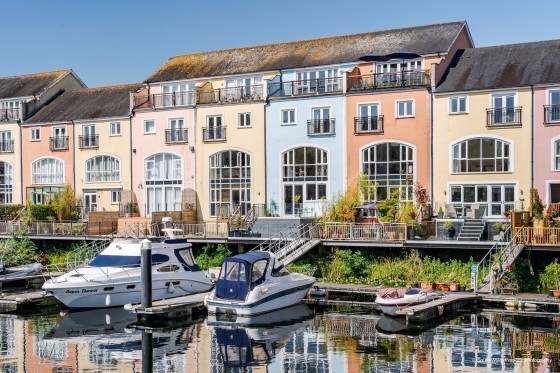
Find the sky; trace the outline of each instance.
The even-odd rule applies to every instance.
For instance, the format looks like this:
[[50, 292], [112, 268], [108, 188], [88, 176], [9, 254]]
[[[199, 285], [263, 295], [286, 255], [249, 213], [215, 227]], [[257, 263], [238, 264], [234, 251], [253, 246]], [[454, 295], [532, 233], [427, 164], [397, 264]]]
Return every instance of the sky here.
[[560, 1], [478, 0], [436, 2], [430, 1], [345, 0], [341, 1], [323, 0], [226, 0], [193, 1], [189, 0], [29, 0], [24, 1], [5, 1], [0, 8], [0, 35], [3, 35], [0, 51], [0, 77], [71, 68], [90, 87], [142, 82], [170, 57], [189, 53], [389, 29], [466, 20], [476, 47], [556, 39], [560, 39], [557, 17], [560, 12]]

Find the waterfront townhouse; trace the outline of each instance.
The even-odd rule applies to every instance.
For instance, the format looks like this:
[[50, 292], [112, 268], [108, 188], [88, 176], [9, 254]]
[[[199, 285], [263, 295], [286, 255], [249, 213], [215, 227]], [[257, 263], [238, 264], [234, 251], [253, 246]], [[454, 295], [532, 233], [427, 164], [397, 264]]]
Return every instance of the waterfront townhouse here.
[[66, 91], [32, 117], [22, 124], [23, 142], [23, 163], [31, 166], [23, 176], [27, 199], [33, 203], [44, 203], [49, 201], [54, 194], [62, 190], [67, 186], [71, 186], [82, 200], [84, 217], [90, 211], [119, 211], [120, 202], [129, 202], [132, 188], [131, 168], [130, 115], [130, 93], [140, 85], [124, 85], [70, 90]]
[[[529, 203], [530, 189], [533, 185], [532, 158], [533, 120], [535, 113], [533, 94], [534, 85], [546, 83], [550, 76], [558, 76], [558, 72], [550, 68], [556, 66], [557, 53], [551, 53], [541, 42], [470, 49], [458, 52], [435, 92], [434, 99], [434, 155], [434, 198], [437, 210], [441, 206], [448, 217], [466, 216], [472, 218], [502, 218], [504, 213], [514, 208], [521, 208], [524, 200], [526, 209]], [[535, 143], [537, 147], [551, 144]]]
[[397, 189], [402, 200], [414, 201], [414, 183], [417, 182], [430, 193], [431, 155], [430, 131], [432, 82], [438, 79], [457, 50], [472, 47], [473, 43], [466, 22], [458, 22], [438, 25], [411, 28], [392, 31], [392, 37], [380, 37], [371, 44], [370, 54], [359, 58], [366, 61], [356, 66], [348, 75], [346, 107], [347, 159], [347, 177], [349, 182], [364, 174], [376, 187], [367, 198], [373, 202], [385, 200]]
[[[465, 21], [441, 24], [341, 36], [279, 44], [276, 55], [284, 61], [281, 71], [268, 85], [269, 103], [266, 108], [267, 138], [267, 194], [269, 203], [277, 202], [280, 216], [317, 216], [321, 214], [323, 204], [342, 192], [351, 180], [365, 173], [378, 184], [378, 193], [372, 200], [384, 199], [392, 189], [403, 189], [408, 193], [405, 198], [410, 199], [415, 172], [415, 162], [428, 163], [429, 155], [428, 117], [429, 109], [429, 74], [424, 71], [431, 62], [439, 62], [457, 46], [472, 46]], [[389, 127], [384, 135], [382, 118], [389, 113]], [[426, 166], [422, 178], [427, 180], [429, 173]], [[416, 155], [417, 147], [422, 149], [421, 155]], [[395, 58], [386, 57], [392, 53]]]
[[534, 187], [538, 189], [541, 199], [547, 204], [554, 203], [553, 210], [560, 211], [560, 162], [560, 40], [525, 44], [524, 48], [531, 60], [531, 67], [541, 75], [534, 83], [534, 147], [534, 157], [533, 161], [534, 167]]
[[[136, 193], [142, 213], [149, 216], [155, 211], [186, 211], [195, 208], [199, 219], [206, 220], [224, 216], [241, 215], [247, 214], [254, 204], [265, 204], [265, 102], [264, 81], [278, 71], [270, 67], [273, 62], [262, 59], [262, 52], [267, 47], [250, 47], [177, 56], [170, 59], [147, 79], [143, 88], [134, 94], [133, 147], [136, 151], [134, 163]], [[274, 59], [274, 49], [267, 54], [269, 60]]]
[[24, 162], [22, 165], [21, 136], [19, 123], [28, 118], [63, 90], [80, 88], [85, 86], [72, 70], [60, 70], [40, 73], [7, 77], [0, 77], [0, 204], [23, 203], [24, 198], [22, 176], [22, 170], [28, 168]]

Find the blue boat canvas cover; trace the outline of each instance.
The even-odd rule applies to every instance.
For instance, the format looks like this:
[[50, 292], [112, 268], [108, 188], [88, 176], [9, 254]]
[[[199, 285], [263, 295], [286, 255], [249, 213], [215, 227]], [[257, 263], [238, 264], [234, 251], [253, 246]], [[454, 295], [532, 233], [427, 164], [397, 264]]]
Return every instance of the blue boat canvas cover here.
[[265, 260], [269, 259], [269, 254], [261, 252], [248, 252], [250, 253], [240, 254], [233, 257], [224, 259], [222, 263], [222, 267], [219, 278], [216, 284], [216, 295], [218, 298], [232, 300], [245, 300], [248, 293], [251, 288], [251, 272], [253, 263], [263, 259]]

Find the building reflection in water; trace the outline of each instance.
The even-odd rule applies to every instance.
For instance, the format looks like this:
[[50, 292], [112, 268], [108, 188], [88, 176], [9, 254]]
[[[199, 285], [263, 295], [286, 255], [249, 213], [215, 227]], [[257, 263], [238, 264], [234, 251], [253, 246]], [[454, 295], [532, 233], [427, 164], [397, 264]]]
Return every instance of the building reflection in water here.
[[[203, 322], [196, 322], [171, 330], [157, 330], [147, 333], [129, 328], [135, 318], [119, 310], [74, 312], [63, 315], [40, 316], [29, 318], [5, 315], [0, 316], [0, 371], [5, 372], [149, 372], [350, 372], [442, 372], [455, 370], [466, 371], [559, 372], [560, 336], [556, 319], [499, 314], [487, 312], [459, 317], [412, 336], [406, 335], [406, 323], [402, 320], [366, 313], [323, 312], [316, 314], [305, 305], [300, 306], [250, 319], [237, 318], [209, 317]], [[147, 366], [150, 351], [152, 355], [153, 367]], [[147, 337], [153, 343], [150, 350]]]

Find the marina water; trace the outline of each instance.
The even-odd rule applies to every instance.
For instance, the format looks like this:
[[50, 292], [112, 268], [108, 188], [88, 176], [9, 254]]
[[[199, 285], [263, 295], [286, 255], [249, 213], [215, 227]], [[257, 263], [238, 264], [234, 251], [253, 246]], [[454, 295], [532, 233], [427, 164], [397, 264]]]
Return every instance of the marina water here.
[[[145, 329], [135, 325], [136, 318], [120, 308], [77, 312], [64, 312], [30, 316], [0, 314], [0, 367], [2, 372], [258, 372], [457, 372], [467, 371], [560, 372], [560, 318], [550, 314], [538, 317], [503, 311], [483, 311], [456, 316], [436, 325], [407, 327], [404, 319], [386, 317], [367, 309], [351, 308], [316, 308], [302, 304], [297, 306], [249, 319], [220, 316], [202, 316], [195, 320], [184, 320], [182, 324]], [[151, 359], [154, 366], [146, 366]]]

